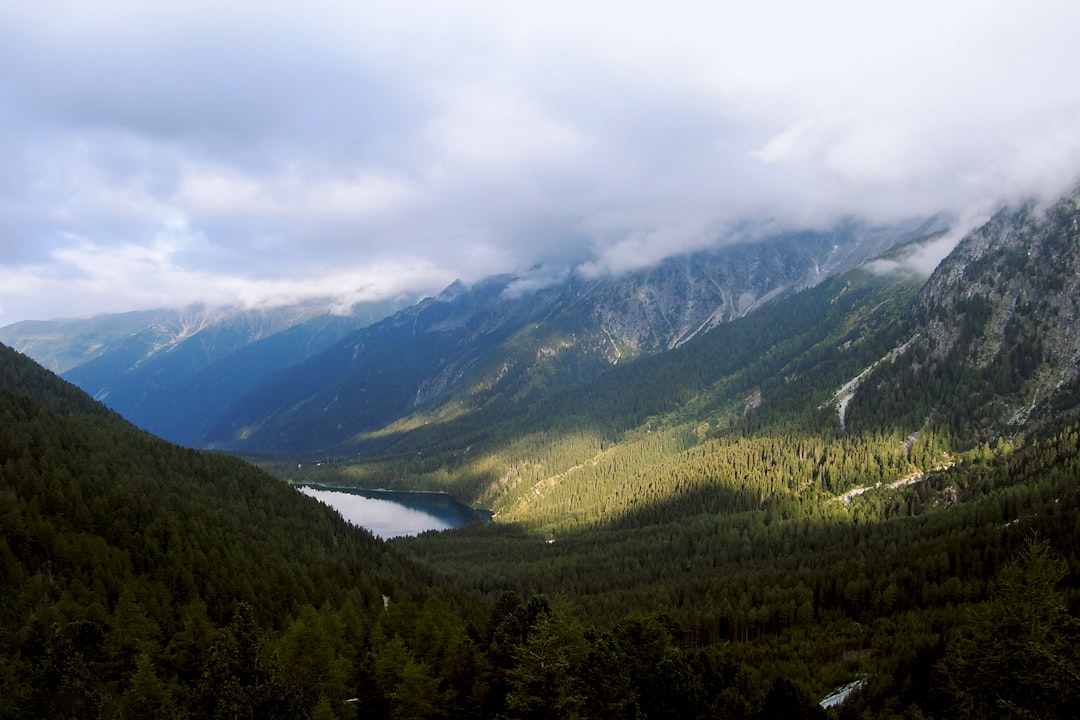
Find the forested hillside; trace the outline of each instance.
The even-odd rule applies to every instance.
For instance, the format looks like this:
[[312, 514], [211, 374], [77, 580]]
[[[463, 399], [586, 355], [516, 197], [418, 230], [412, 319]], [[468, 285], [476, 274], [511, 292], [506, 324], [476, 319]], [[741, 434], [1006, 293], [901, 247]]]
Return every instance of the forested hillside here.
[[[1075, 205], [1067, 203], [1050, 214], [1004, 214], [982, 232], [979, 260], [949, 262], [928, 284], [910, 273], [853, 270], [703, 334], [669, 352], [619, 365], [595, 378], [534, 399], [510, 394], [459, 412], [419, 416], [354, 437], [349, 458], [301, 471], [292, 460], [266, 463], [286, 479], [445, 490], [495, 510], [495, 523], [381, 543], [272, 476], [234, 458], [182, 449], [145, 434], [25, 358], [0, 346], [0, 717], [775, 718], [1068, 717], [1080, 703], [1080, 431], [1070, 399], [1072, 323], [1064, 304], [1076, 282], [1020, 260], [1013, 238], [1026, 238], [1022, 256], [1076, 261]], [[1011, 303], [999, 288], [1025, 288], [1028, 298]], [[1053, 314], [1033, 299], [1044, 283]], [[854, 691], [843, 700], [823, 700], [842, 685]]]
[[323, 608], [319, 621], [359, 639], [384, 607], [384, 596], [403, 603], [430, 595], [428, 574], [324, 507], [240, 460], [177, 448], [133, 428], [76, 389], [0, 345], [0, 624], [1, 717], [144, 717], [193, 716], [303, 717], [318, 701], [317, 688], [299, 681], [294, 661], [299, 650], [273, 658], [267, 644], [270, 638]]
[[[815, 701], [836, 683], [865, 679], [865, 686], [843, 706], [869, 717], [916, 716], [1011, 716], [1017, 702], [1038, 717], [1056, 717], [1075, 706], [1076, 600], [1070, 567], [1075, 567], [1080, 433], [1074, 427], [1045, 442], [983, 451], [919, 483], [911, 497], [885, 489], [844, 501], [679, 513], [679, 523], [629, 516], [602, 530], [561, 534], [554, 543], [512, 526], [423, 537], [402, 546], [437, 567], [457, 589], [445, 589], [398, 554], [280, 483], [235, 460], [176, 448], [142, 434], [4, 349], [0, 454], [3, 596], [0, 668], [3, 717], [412, 718], [505, 717], [810, 717], [823, 715]], [[1006, 657], [1024, 661], [989, 678], [978, 669]]]
[[[959, 667], [949, 643], [973, 619], [992, 615], [1004, 589], [998, 575], [1012, 559], [1049, 556], [1057, 589], [1042, 584], [1048, 606], [1025, 599], [1075, 632], [1078, 510], [1076, 433], [1058, 389], [1075, 369], [1064, 353], [1031, 352], [1031, 339], [1052, 326], [1061, 347], [1077, 330], [1035, 314], [1043, 277], [1056, 277], [1016, 262], [1002, 266], [989, 258], [1016, 253], [1009, 238], [1026, 236], [1032, 256], [1067, 264], [1076, 258], [1075, 205], [1068, 201], [1046, 216], [1027, 209], [1002, 214], [985, 230], [988, 258], [952, 281], [969, 304], [928, 314], [946, 283], [905, 274], [853, 271], [723, 326], [667, 354], [637, 361], [527, 407], [493, 403], [477, 413], [388, 428], [362, 437], [354, 448], [373, 459], [314, 471], [358, 484], [447, 488], [466, 499], [480, 499], [497, 511], [495, 525], [395, 542], [470, 592], [485, 596], [508, 586], [520, 595], [563, 593], [592, 623], [611, 628], [634, 612], [663, 613], [684, 647], [707, 648], [711, 662], [746, 673], [719, 716], [750, 717], [781, 680], [822, 698], [831, 685], [866, 677], [867, 683], [846, 711], [884, 718], [896, 713], [953, 717], [964, 693], [944, 669]], [[1039, 697], [1046, 717], [1065, 707], [1075, 653], [1049, 639], [1044, 650], [1061, 673]], [[923, 344], [928, 317], [936, 317], [961, 340], [930, 369]], [[981, 716], [1012, 717], [1032, 675], [1000, 707], [984, 684]], [[1032, 329], [994, 334], [993, 353], [971, 353], [972, 342], [1005, 325]], [[1046, 289], [1044, 307], [1060, 306], [1076, 279]], [[1028, 398], [1023, 418], [993, 409], [1019, 396]], [[1007, 303], [1007, 293], [984, 288], [1025, 286], [1029, 300]]]

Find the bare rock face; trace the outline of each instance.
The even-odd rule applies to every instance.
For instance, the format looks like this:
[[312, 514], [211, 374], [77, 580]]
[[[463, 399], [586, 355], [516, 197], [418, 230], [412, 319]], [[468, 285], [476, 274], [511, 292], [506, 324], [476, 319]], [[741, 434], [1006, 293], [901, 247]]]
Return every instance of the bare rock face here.
[[918, 301], [919, 333], [913, 353], [919, 368], [952, 367], [952, 376], [960, 377], [960, 368], [967, 368], [969, 381], [978, 371], [987, 404], [994, 404], [996, 419], [1017, 431], [1030, 424], [1054, 420], [1075, 406], [1080, 393], [1080, 207], [1074, 195], [1046, 209], [1032, 205], [1000, 212], [988, 222], [964, 238], [928, 281]]
[[777, 237], [767, 242], [728, 247], [722, 252], [698, 253], [668, 260], [653, 268], [608, 281], [592, 290], [593, 315], [603, 332], [634, 351], [668, 350], [721, 323], [739, 318], [777, 297], [811, 287], [830, 276], [856, 266], [895, 245], [933, 232], [938, 226], [936, 219], [912, 227], [884, 229], [844, 225], [826, 233], [804, 232]]

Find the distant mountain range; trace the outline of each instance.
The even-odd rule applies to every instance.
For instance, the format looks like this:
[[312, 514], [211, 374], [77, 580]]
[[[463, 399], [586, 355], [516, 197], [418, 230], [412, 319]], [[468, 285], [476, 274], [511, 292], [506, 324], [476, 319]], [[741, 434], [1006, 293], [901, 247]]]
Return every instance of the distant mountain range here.
[[313, 302], [268, 309], [209, 308], [202, 306], [97, 316], [92, 318], [21, 322], [0, 329], [0, 340], [70, 381], [138, 425], [174, 442], [197, 446], [208, 424], [235, 399], [267, 376], [320, 353], [351, 332], [393, 313], [405, 304], [399, 301], [356, 305], [347, 316], [328, 311], [329, 302]]
[[103, 316], [87, 319], [19, 323], [0, 329], [0, 341], [39, 361], [139, 425], [167, 439], [186, 445], [272, 453], [305, 454], [343, 447], [355, 436], [420, 413], [453, 413], [508, 396], [525, 405], [561, 387], [588, 380], [621, 361], [674, 348], [717, 325], [744, 316], [772, 300], [816, 284], [902, 243], [942, 231], [943, 222], [935, 219], [899, 227], [871, 228], [848, 222], [826, 232], [793, 233], [666, 260], [655, 267], [617, 277], [587, 278], [538, 268], [526, 273], [493, 277], [470, 286], [458, 283], [412, 307], [391, 303], [359, 307], [349, 316], [333, 315], [317, 303], [254, 311], [197, 307]]

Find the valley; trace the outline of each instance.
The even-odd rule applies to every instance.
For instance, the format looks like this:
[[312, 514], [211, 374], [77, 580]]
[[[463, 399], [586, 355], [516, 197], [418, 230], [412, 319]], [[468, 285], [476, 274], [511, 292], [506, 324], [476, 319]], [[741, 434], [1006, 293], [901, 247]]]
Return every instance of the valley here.
[[114, 1], [1, 3], [0, 28], [0, 720], [1053, 720], [1080, 717], [1080, 88], [1069, 73], [1080, 65], [1080, 3], [780, 3]]
[[[0, 675], [13, 690], [0, 716], [133, 715], [216, 717], [720, 717], [1007, 717], [1020, 702], [1038, 717], [1062, 716], [1080, 700], [1071, 677], [1080, 644], [1080, 486], [1080, 330], [1074, 313], [1080, 274], [1080, 207], [1068, 197], [1051, 209], [1007, 208], [962, 240], [929, 279], [901, 268], [920, 236], [882, 248], [893, 269], [857, 262], [805, 283], [810, 257], [755, 292], [769, 302], [736, 304], [719, 324], [714, 304], [674, 325], [666, 310], [653, 326], [633, 314], [655, 306], [690, 307], [687, 281], [656, 290], [659, 270], [606, 287], [573, 284], [515, 299], [511, 277], [460, 287], [351, 332], [255, 383], [198, 451], [162, 442], [5, 347], [0, 370], [4, 606]], [[380, 541], [295, 490], [306, 485], [447, 493], [466, 507], [491, 511], [494, 521]], [[980, 671], [1005, 656], [1024, 658], [1004, 675]], [[755, 264], [778, 248], [740, 249]], [[1020, 626], [1002, 608], [1022, 609]]]

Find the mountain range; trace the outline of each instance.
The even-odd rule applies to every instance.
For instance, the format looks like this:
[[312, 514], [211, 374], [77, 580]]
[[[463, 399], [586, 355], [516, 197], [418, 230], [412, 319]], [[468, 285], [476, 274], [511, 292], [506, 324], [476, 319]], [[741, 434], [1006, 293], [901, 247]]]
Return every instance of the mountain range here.
[[[1080, 399], [1080, 330], [1075, 288], [1079, 268], [1075, 197], [1049, 207], [1030, 204], [1004, 209], [963, 237], [927, 280], [911, 262], [946, 231], [938, 218], [884, 230], [846, 223], [827, 232], [801, 232], [669, 259], [654, 267], [617, 277], [588, 278], [536, 268], [525, 274], [495, 276], [469, 286], [459, 282], [414, 305], [361, 307], [350, 315], [333, 315], [317, 304], [258, 311], [216, 311], [202, 308], [9, 326], [0, 337], [63, 371], [62, 375], [141, 426], [184, 445], [293, 460], [339, 458], [341, 475], [294, 478], [333, 484], [444, 490], [518, 521], [559, 523], [559, 513], [550, 506], [572, 469], [610, 454], [640, 452], [642, 428], [665, 427], [668, 435], [694, 430], [701, 440], [734, 423], [765, 425], [792, 415], [832, 432], [935, 437], [953, 450], [1020, 436], [1070, 419]], [[600, 494], [576, 509], [580, 518], [628, 507], [638, 480], [627, 478], [618, 503]]]
[[[641, 273], [601, 280], [534, 271], [451, 288], [418, 304], [341, 318], [314, 307], [252, 314], [195, 309], [5, 329], [66, 375], [84, 372], [98, 397], [188, 419], [177, 428], [202, 445], [259, 453], [268, 474], [234, 457], [179, 447], [154, 437], [18, 352], [0, 350], [0, 717], [673, 717], [688, 718], [1069, 716], [1078, 704], [1080, 521], [1080, 202], [1069, 196], [1050, 206], [1010, 206], [965, 236], [927, 279], [909, 262], [943, 231], [936, 223], [885, 235], [856, 228], [788, 236], [668, 261]], [[493, 511], [495, 522], [382, 543], [282, 481], [446, 491]], [[334, 454], [330, 464], [296, 463], [312, 452]]]
[[883, 229], [846, 222], [827, 232], [799, 232], [669, 259], [657, 266], [618, 277], [591, 278], [537, 267], [526, 273], [492, 277], [467, 287], [459, 282], [413, 306], [385, 303], [354, 307], [349, 314], [332, 314], [323, 302], [255, 310], [195, 307], [70, 320], [23, 322], [0, 329], [0, 340], [57, 372], [142, 427], [179, 444], [275, 454], [315, 454], [344, 447], [354, 435], [375, 430], [419, 412], [443, 414], [475, 409], [496, 396], [511, 396], [526, 404], [557, 388], [591, 379], [620, 361], [671, 349], [718, 325], [871, 259], [894, 245], [942, 232], [943, 222], [936, 218]]
[[[334, 476], [324, 469], [314, 476], [278, 468], [289, 477], [327, 483], [448, 491], [467, 503], [480, 503], [505, 519], [552, 530], [630, 512], [656, 464], [675, 460], [688, 442], [705, 443], [736, 428], [787, 436], [794, 432], [844, 437], [896, 437], [896, 445], [914, 452], [923, 445], [950, 452], [1045, 431], [1070, 420], [1077, 410], [1078, 326], [1074, 295], [1078, 249], [1076, 198], [1067, 198], [1049, 209], [1029, 205], [1004, 209], [963, 238], [929, 278], [911, 270], [910, 261], [935, 234], [890, 246], [885, 253], [804, 287], [777, 293], [773, 300], [691, 336], [677, 330], [644, 350], [613, 340], [612, 327], [593, 322], [623, 293], [593, 286], [567, 303], [565, 285], [538, 292], [517, 304], [505, 296], [512, 278], [494, 278], [469, 290], [460, 286], [353, 334], [322, 354], [282, 372], [233, 406], [211, 442], [243, 451], [299, 457], [314, 453], [342, 459]], [[604, 486], [596, 475], [638, 462], [645, 476], [621, 476], [620, 486], [582, 495], [581, 485]], [[943, 456], [891, 460], [897, 478], [947, 462]], [[691, 263], [682, 258], [650, 273], [654, 278]], [[640, 288], [642, 276], [616, 281]], [[657, 325], [641, 322], [635, 336]]]
[[45, 367], [65, 377], [140, 426], [181, 444], [197, 444], [205, 425], [247, 389], [273, 373], [318, 354], [354, 330], [382, 318], [403, 306], [402, 300], [356, 305], [347, 313], [331, 311], [332, 301], [324, 300], [266, 309], [191, 307], [98, 316], [84, 319], [21, 322], [0, 329], [0, 341], [34, 358]]
[[[518, 502], [511, 478], [530, 463], [504, 447], [509, 436], [549, 435], [568, 418], [586, 419], [603, 443], [620, 444], [623, 432], [674, 410], [707, 427], [742, 403], [747, 420], [800, 404], [836, 410], [818, 420], [850, 432], [902, 430], [945, 434], [956, 447], [1017, 435], [1070, 418], [1080, 397], [1080, 332], [1075, 287], [1077, 275], [1076, 197], [1048, 207], [1031, 204], [1004, 209], [962, 238], [927, 280], [910, 262], [946, 232], [939, 218], [886, 229], [845, 223], [827, 232], [791, 233], [674, 258], [632, 274], [594, 278], [537, 268], [527, 273], [495, 276], [468, 286], [458, 282], [417, 304], [358, 306], [348, 315], [332, 314], [320, 303], [261, 310], [191, 308], [62, 321], [20, 323], [0, 330], [0, 339], [46, 364], [138, 425], [177, 443], [269, 457], [352, 459], [353, 475], [346, 483], [449, 490], [465, 501], [505, 510]], [[585, 449], [539, 474], [551, 478], [592, 457]], [[484, 452], [511, 469], [495, 476], [474, 466]], [[386, 469], [390, 458], [422, 456], [425, 463]], [[463, 461], [460, 448], [471, 448], [470, 464]]]

